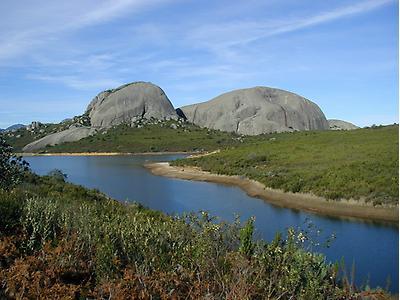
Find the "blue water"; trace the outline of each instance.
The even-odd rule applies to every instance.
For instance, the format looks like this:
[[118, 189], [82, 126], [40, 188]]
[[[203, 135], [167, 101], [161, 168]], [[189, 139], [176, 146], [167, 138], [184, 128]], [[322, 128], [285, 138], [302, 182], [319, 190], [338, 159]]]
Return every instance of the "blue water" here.
[[123, 201], [136, 201], [150, 208], [162, 211], [170, 214], [204, 210], [224, 220], [233, 220], [236, 213], [244, 220], [254, 215], [258, 237], [271, 241], [277, 231], [285, 232], [288, 227], [300, 227], [304, 228], [306, 223], [311, 221], [322, 233], [320, 237], [322, 241], [331, 234], [335, 234], [336, 238], [329, 248], [323, 247], [314, 248], [319, 252], [324, 253], [329, 261], [337, 261], [343, 258], [350, 271], [354, 261], [355, 265], [355, 283], [364, 284], [368, 282], [371, 287], [385, 287], [389, 276], [392, 283], [389, 290], [398, 294], [399, 284], [399, 275], [398, 271], [399, 261], [399, 236], [398, 227], [388, 224], [371, 223], [319, 216], [304, 212], [274, 206], [263, 200], [251, 197], [237, 187], [213, 183], [192, 181], [155, 176], [143, 167], [143, 163], [150, 161], [162, 161], [171, 160], [181, 157], [180, 155], [143, 155], [141, 156], [45, 156], [27, 157], [26, 159], [36, 173], [43, 175], [56, 168], [61, 170], [68, 175], [68, 181], [91, 188], [96, 188], [116, 199]]

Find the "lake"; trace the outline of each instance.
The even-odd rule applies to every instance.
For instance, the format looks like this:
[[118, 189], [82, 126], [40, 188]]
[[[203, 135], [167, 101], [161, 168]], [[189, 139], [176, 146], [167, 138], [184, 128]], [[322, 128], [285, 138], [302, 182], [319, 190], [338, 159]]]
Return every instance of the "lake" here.
[[320, 241], [324, 241], [326, 237], [335, 234], [336, 238], [329, 248], [325, 247], [316, 247], [317, 251], [325, 254], [329, 262], [344, 259], [350, 274], [353, 261], [355, 265], [355, 283], [360, 284], [368, 283], [372, 287], [380, 286], [385, 287], [389, 276], [391, 282], [390, 291], [398, 293], [399, 276], [398, 271], [399, 262], [398, 251], [399, 240], [398, 227], [394, 225], [341, 219], [320, 216], [304, 212], [274, 206], [263, 200], [251, 197], [237, 187], [205, 182], [199, 182], [156, 176], [143, 167], [144, 163], [150, 161], [167, 161], [182, 157], [182, 155], [150, 155], [120, 156], [45, 156], [25, 157], [34, 172], [43, 175], [54, 169], [59, 169], [68, 175], [68, 180], [73, 183], [80, 184], [89, 188], [95, 188], [120, 201], [136, 201], [150, 208], [162, 211], [169, 214], [180, 214], [188, 212], [208, 211], [211, 215], [219, 217], [223, 220], [233, 220], [238, 213], [243, 221], [254, 215], [257, 237], [270, 241], [278, 230], [285, 234], [287, 227], [296, 227], [305, 228], [310, 221], [321, 232]]

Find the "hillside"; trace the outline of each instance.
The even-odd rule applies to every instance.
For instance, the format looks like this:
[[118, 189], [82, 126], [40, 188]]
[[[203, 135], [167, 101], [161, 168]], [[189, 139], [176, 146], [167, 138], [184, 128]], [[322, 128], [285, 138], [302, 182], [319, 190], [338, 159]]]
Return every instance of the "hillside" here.
[[[78, 141], [65, 143], [53, 146], [48, 146], [43, 149], [36, 150], [35, 152], [44, 153], [77, 152], [109, 152], [132, 153], [155, 152], [181, 152], [208, 151], [240, 144], [245, 140], [250, 138], [241, 137], [234, 134], [201, 128], [191, 124], [172, 120], [168, 121], [157, 121], [153, 120], [141, 125], [134, 127], [122, 124], [109, 129], [101, 130], [97, 134], [82, 139]], [[23, 143], [14, 137], [6, 139], [9, 143], [15, 147], [19, 152]], [[28, 133], [24, 134], [21, 139], [26, 139], [32, 136]]]
[[254, 242], [252, 219], [245, 224], [235, 223], [221, 223], [205, 213], [180, 217], [171, 217], [135, 204], [122, 204], [109, 198], [97, 191], [66, 183], [63, 174], [55, 171], [51, 176], [41, 177], [25, 172], [23, 181], [17, 186], [6, 185], [0, 181], [0, 248], [0, 298], [34, 299], [40, 297], [53, 300], [61, 295], [66, 299], [125, 299], [129, 298], [146, 299], [319, 299], [350, 299], [365, 296], [375, 296], [381, 299], [390, 299], [383, 291], [359, 290], [345, 277], [340, 279], [337, 265], [328, 264], [322, 255], [308, 251], [308, 232], [290, 228], [285, 236], [278, 233], [272, 242]]
[[285, 133], [261, 136], [256, 139], [212, 155], [176, 161], [172, 165], [186, 165], [199, 167], [203, 170], [218, 174], [233, 175], [241, 175], [258, 181], [272, 188], [293, 192], [310, 193], [330, 199], [352, 199], [365, 201], [378, 205], [398, 205], [398, 125], [379, 127], [349, 131], [329, 131]]
[[22, 152], [23, 147], [30, 143], [40, 139], [51, 134], [61, 132], [66, 130], [72, 126], [83, 126], [88, 124], [87, 116], [76, 116], [60, 123], [47, 123], [33, 122], [29, 126], [25, 127], [19, 128], [11, 132], [0, 132], [0, 134], [7, 142], [9, 144], [13, 146], [14, 151], [18, 152]]

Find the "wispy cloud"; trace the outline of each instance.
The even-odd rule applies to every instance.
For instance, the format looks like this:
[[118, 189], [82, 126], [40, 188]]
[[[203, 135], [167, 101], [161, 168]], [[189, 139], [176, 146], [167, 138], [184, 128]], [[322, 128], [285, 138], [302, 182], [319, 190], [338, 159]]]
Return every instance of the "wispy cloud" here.
[[[0, 11], [5, 12], [0, 20], [0, 85], [2, 89], [0, 103], [7, 102], [18, 112], [21, 99], [29, 99], [42, 93], [32, 93], [32, 89], [44, 92], [37, 101], [61, 103], [67, 94], [80, 100], [82, 107], [101, 90], [136, 80], [151, 81], [163, 87], [176, 106], [196, 101], [205, 100], [231, 89], [257, 85], [269, 85], [290, 89], [319, 101], [329, 91], [325, 88], [318, 94], [315, 82], [323, 78], [329, 87], [349, 84], [349, 78], [363, 87], [363, 81], [383, 82], [382, 91], [394, 85], [385, 81], [397, 74], [397, 35], [392, 25], [399, 21], [390, 10], [398, 5], [395, 0], [340, 0], [336, 1], [254, 0], [233, 1], [225, 0], [214, 1], [154, 0], [72, 0], [68, 1], [30, 0], [2, 0], [0, 4]], [[348, 91], [340, 87], [330, 94], [346, 93], [353, 95], [355, 88]], [[347, 27], [333, 25], [343, 20]]]
[[394, 0], [370, 0], [355, 4], [337, 8], [329, 11], [321, 12], [317, 14], [288, 19], [280, 19], [270, 20], [266, 22], [246, 21], [217, 23], [196, 27], [185, 36], [191, 44], [201, 47], [205, 47], [214, 52], [219, 53], [226, 57], [234, 56], [235, 52], [232, 47], [244, 46], [250, 43], [264, 38], [292, 32], [329, 22], [359, 14], [366, 13], [385, 5], [394, 2]]
[[[0, 26], [4, 23], [3, 29], [0, 28], [0, 62], [11, 58], [18, 57], [25, 53], [31, 51], [33, 47], [46, 46], [46, 42], [58, 39], [60, 34], [109, 21], [129, 14], [130, 15], [137, 13], [149, 7], [163, 3], [169, 2], [171, 0], [107, 0], [97, 1], [85, 0], [79, 1], [75, 0], [67, 1], [63, 3], [57, 2], [50, 3], [42, 0], [35, 4], [36, 9], [28, 11], [25, 9], [26, 3], [18, 2], [13, 3], [5, 1], [0, 4], [0, 9], [11, 12], [12, 16], [5, 17], [5, 20], [0, 21]], [[8, 5], [12, 6], [12, 9], [8, 9]]]
[[71, 88], [81, 90], [99, 90], [99, 91], [113, 87], [121, 86], [125, 82], [117, 80], [114, 78], [102, 78], [104, 77], [99, 78], [93, 77], [88, 79], [81, 76], [67, 75], [54, 76], [38, 75], [30, 75], [26, 78], [37, 80], [56, 83], [60, 83]]

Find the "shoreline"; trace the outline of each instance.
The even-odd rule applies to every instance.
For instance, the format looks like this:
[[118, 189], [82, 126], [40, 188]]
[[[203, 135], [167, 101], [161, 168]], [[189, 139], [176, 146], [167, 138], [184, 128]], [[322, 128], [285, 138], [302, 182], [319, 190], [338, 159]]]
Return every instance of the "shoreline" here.
[[237, 176], [219, 175], [203, 171], [199, 168], [186, 166], [184, 167], [172, 166], [167, 162], [155, 162], [144, 165], [152, 173], [156, 175], [189, 180], [204, 181], [230, 185], [237, 186], [246, 192], [249, 196], [260, 198], [276, 206], [304, 211], [320, 215], [351, 219], [361, 219], [369, 221], [374, 221], [394, 223], [398, 223], [399, 219], [399, 212], [398, 207], [375, 207], [371, 205], [360, 203], [354, 200], [342, 200], [340, 201], [328, 200], [324, 198], [309, 194], [293, 193], [272, 189], [257, 181]]
[[198, 152], [183, 152], [176, 151], [178, 152], [136, 152], [138, 153], [132, 152], [133, 153], [127, 152], [70, 152], [48, 153], [15, 153], [16, 155], [21, 156], [28, 156], [26, 157], [33, 156], [117, 156], [140, 155], [167, 155], [182, 154], [195, 155], [200, 153]]

